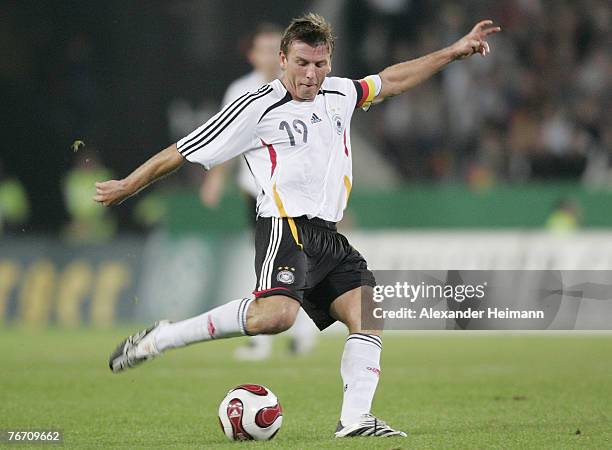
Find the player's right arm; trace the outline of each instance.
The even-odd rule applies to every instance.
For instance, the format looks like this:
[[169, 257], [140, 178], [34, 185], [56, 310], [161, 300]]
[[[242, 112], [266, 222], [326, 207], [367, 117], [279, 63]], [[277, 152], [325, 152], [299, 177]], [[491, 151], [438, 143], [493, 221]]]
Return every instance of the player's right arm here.
[[274, 92], [271, 86], [267, 85], [255, 92], [245, 94], [226, 106], [218, 113], [191, 133], [174, 144], [152, 157], [123, 180], [111, 180], [96, 184], [96, 194], [93, 200], [107, 206], [116, 205], [158, 180], [169, 174], [178, 168], [187, 160], [202, 165], [207, 170], [262, 144], [256, 142], [255, 130], [257, 121], [267, 104], [260, 102]]
[[131, 196], [136, 194], [144, 188], [178, 169], [184, 163], [185, 159], [178, 151], [176, 144], [173, 144], [155, 155], [140, 166], [124, 179], [118, 180], [110, 180], [96, 183], [96, 194], [93, 200], [106, 206], [118, 205]]

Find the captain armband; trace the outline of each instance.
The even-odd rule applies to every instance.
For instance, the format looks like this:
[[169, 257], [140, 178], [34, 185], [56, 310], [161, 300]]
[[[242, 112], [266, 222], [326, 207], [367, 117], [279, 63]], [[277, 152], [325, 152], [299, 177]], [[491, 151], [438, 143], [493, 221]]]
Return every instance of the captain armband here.
[[382, 88], [382, 81], [380, 75], [370, 75], [355, 82], [358, 95], [356, 106], [356, 108], [360, 108], [367, 112], [375, 98], [379, 95]]

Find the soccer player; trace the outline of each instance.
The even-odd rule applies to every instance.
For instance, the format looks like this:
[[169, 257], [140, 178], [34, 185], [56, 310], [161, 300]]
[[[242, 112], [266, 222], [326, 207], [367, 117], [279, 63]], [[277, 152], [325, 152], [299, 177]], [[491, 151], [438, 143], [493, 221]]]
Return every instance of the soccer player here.
[[334, 40], [330, 26], [322, 17], [311, 13], [293, 20], [284, 33], [280, 51], [281, 78], [238, 98], [189, 135], [155, 155], [124, 179], [97, 183], [94, 200], [108, 206], [118, 204], [181, 166], [186, 159], [209, 168], [242, 154], [261, 190], [257, 200], [256, 255], [255, 262], [257, 282], [253, 297], [234, 300], [198, 316], [174, 323], [163, 321], [124, 340], [111, 355], [109, 363], [112, 372], [119, 372], [152, 358], [167, 350], [198, 342], [244, 335], [273, 334], [285, 331], [292, 325], [301, 306], [321, 330], [338, 320], [346, 325], [349, 332], [341, 360], [341, 373], [344, 389], [342, 407], [335, 437], [362, 436], [407, 436], [370, 414], [370, 409], [380, 374], [381, 331], [361, 328], [361, 301], [371, 301], [375, 280], [364, 259], [336, 229], [347, 203], [352, 187], [350, 122], [354, 109], [368, 109], [371, 104], [402, 93], [427, 79], [451, 62], [479, 53], [485, 57], [490, 51], [486, 37], [501, 30], [489, 20], [481, 21], [466, 35], [448, 47], [417, 59], [390, 66], [379, 73], [356, 81], [344, 78], [329, 77]]
[[[273, 81], [281, 75], [278, 57], [283, 30], [274, 25], [263, 23], [258, 26], [250, 38], [247, 58], [253, 69], [250, 73], [232, 82], [227, 89], [222, 102], [224, 106], [235, 100], [246, 92], [255, 91], [263, 85]], [[295, 354], [304, 354], [309, 352], [313, 347], [316, 341], [315, 328], [304, 312], [300, 310], [293, 325], [289, 331], [291, 335], [290, 351]], [[210, 169], [206, 176], [200, 190], [200, 197], [204, 204], [212, 208], [216, 207], [222, 195], [226, 172], [233, 160]], [[249, 217], [249, 225], [255, 228], [257, 198], [261, 190], [258, 186], [245, 160], [241, 158], [239, 162], [239, 168], [237, 180], [246, 200]], [[235, 356], [238, 360], [258, 361], [270, 358], [272, 351], [272, 335], [260, 334], [251, 337], [249, 344], [236, 349]]]

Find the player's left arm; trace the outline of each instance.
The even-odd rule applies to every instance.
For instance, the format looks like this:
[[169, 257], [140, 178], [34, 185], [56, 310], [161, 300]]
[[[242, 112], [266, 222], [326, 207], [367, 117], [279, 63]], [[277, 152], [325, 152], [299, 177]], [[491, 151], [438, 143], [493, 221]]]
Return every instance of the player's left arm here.
[[379, 75], [382, 82], [382, 87], [374, 102], [381, 101], [388, 97], [400, 94], [428, 79], [454, 60], [463, 59], [478, 53], [483, 57], [490, 53], [490, 47], [487, 41], [488, 36], [501, 31], [501, 27], [493, 26], [493, 20], [484, 20], [476, 24], [469, 33], [448, 47], [416, 59], [400, 63], [386, 68]]

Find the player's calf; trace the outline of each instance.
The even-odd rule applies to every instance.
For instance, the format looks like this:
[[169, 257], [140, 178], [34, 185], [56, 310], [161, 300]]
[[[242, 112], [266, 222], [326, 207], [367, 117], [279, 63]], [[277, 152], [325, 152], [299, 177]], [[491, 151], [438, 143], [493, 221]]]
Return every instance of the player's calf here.
[[300, 305], [298, 301], [290, 297], [284, 296], [272, 296], [264, 298], [259, 298], [252, 302], [247, 313], [246, 330], [247, 334], [251, 335], [266, 334], [277, 334], [288, 330], [294, 323], [299, 311]]

